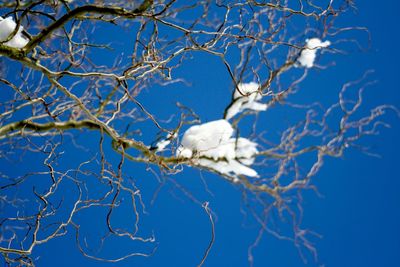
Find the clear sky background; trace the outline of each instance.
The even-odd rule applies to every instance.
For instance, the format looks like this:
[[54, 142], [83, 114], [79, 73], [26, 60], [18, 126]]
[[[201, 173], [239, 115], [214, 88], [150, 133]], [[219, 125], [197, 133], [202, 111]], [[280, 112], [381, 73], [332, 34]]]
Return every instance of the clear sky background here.
[[[313, 180], [321, 195], [310, 192], [305, 192], [303, 201], [304, 215], [303, 226], [320, 234], [322, 238], [311, 238], [318, 251], [318, 262], [314, 261], [309, 253], [305, 252], [307, 262], [303, 261], [293, 243], [265, 234], [254, 251], [254, 266], [288, 267], [293, 266], [364, 266], [382, 266], [391, 267], [400, 266], [400, 177], [398, 171], [400, 144], [400, 120], [389, 113], [385, 120], [392, 125], [392, 129], [382, 129], [380, 135], [364, 139], [364, 144], [381, 157], [370, 157], [356, 150], [348, 150], [341, 159], [328, 159], [320, 172]], [[363, 110], [367, 112], [371, 107], [385, 103], [400, 106], [399, 82], [399, 45], [398, 13], [400, 1], [382, 1], [357, 1], [358, 13], [346, 16], [337, 22], [341, 25], [367, 26], [372, 34], [371, 48], [365, 53], [350, 48], [347, 55], [327, 55], [323, 62], [335, 61], [335, 65], [324, 71], [313, 70], [303, 85], [304, 89], [300, 102], [320, 96], [322, 102], [333, 103], [341, 86], [348, 81], [358, 79], [368, 69], [376, 70], [371, 79], [377, 79], [378, 83], [366, 91]], [[134, 257], [118, 263], [102, 263], [84, 258], [76, 248], [73, 236], [62, 237], [37, 248], [36, 255], [41, 255], [36, 266], [144, 266], [148, 267], [165, 266], [183, 267], [197, 266], [210, 239], [210, 226], [207, 216], [202, 208], [187, 197], [171, 183], [167, 183], [160, 192], [154, 204], [147, 207], [148, 215], [143, 215], [142, 235], [154, 233], [158, 246], [156, 253], [150, 258]], [[240, 190], [215, 175], [201, 172], [211, 194], [207, 192], [199, 172], [188, 168], [175, 179], [201, 202], [208, 201], [215, 214], [216, 240], [204, 266], [248, 266], [247, 251], [256, 238], [259, 228], [253, 223], [247, 221], [240, 209], [242, 196]], [[166, 119], [176, 100], [194, 108], [204, 122], [221, 118], [223, 109], [227, 104], [231, 83], [222, 63], [212, 58], [197, 56], [188, 62], [181, 75], [196, 73], [190, 80], [193, 85], [189, 88], [179, 83], [173, 91], [164, 92], [161, 87], [144, 93], [141, 102], [159, 118]], [[144, 200], [149, 202], [157, 186], [156, 179], [142, 168], [127, 164], [124, 171], [142, 186]], [[125, 251], [150, 251], [151, 247], [145, 248], [139, 243], [133, 243], [126, 240], [115, 240], [104, 252], [112, 257], [120, 255]], [[288, 112], [272, 118], [268, 112], [260, 118], [260, 122], [269, 124], [290, 119]], [[81, 219], [95, 232], [98, 218], [103, 214], [94, 212]], [[90, 137], [82, 137], [81, 142], [92, 143]], [[126, 214], [121, 213], [117, 217], [124, 221]], [[74, 155], [71, 161], [79, 159], [80, 155]], [[148, 141], [154, 140], [154, 136], [148, 135]], [[68, 165], [67, 155], [63, 164]], [[358, 35], [362, 39], [366, 35]]]

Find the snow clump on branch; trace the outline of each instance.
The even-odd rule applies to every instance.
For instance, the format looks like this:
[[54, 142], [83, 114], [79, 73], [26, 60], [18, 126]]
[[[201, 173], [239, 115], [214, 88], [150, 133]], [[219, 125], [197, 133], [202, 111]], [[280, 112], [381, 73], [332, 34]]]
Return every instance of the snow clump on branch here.
[[258, 177], [257, 171], [248, 167], [254, 162], [254, 156], [258, 153], [257, 144], [245, 138], [236, 138], [232, 137], [234, 130], [230, 123], [226, 120], [222, 119], [190, 127], [184, 134], [181, 145], [177, 150], [177, 156], [184, 158], [193, 158], [193, 162], [198, 165], [212, 169], [222, 174], [235, 176], [239, 175], [243, 175], [251, 177]]
[[309, 39], [306, 39], [306, 43], [305, 47], [301, 52], [299, 57], [297, 60], [298, 66], [301, 66], [307, 68], [311, 68], [314, 66], [314, 62], [316, 57], [317, 50], [319, 49], [328, 47], [331, 44], [330, 41], [326, 41], [322, 42], [319, 38], [313, 38]]
[[8, 41], [4, 43], [1, 43], [7, 40], [9, 36], [13, 33], [17, 25], [14, 21], [12, 17], [2, 18], [0, 15], [0, 43], [4, 45], [11, 47], [17, 48], [21, 48], [25, 47], [29, 40], [22, 36], [23, 27], [21, 25], [18, 29], [15, 35]]
[[267, 105], [259, 102], [256, 102], [263, 97], [259, 91], [259, 87], [258, 83], [251, 82], [249, 83], [238, 83], [238, 90], [235, 90], [232, 105], [228, 109], [226, 115], [226, 119], [230, 119], [239, 113], [247, 109], [258, 111], [264, 111], [267, 109]]
[[172, 139], [176, 138], [177, 134], [175, 133], [168, 133], [168, 134], [166, 138], [167, 139], [163, 139], [157, 142], [155, 146], [152, 148], [154, 148], [156, 152], [161, 152], [165, 150], [167, 146], [171, 143]]

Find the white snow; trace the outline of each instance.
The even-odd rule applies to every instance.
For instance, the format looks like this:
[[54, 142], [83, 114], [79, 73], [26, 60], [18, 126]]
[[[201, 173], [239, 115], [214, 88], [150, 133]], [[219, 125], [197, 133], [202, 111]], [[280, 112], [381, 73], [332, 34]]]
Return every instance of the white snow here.
[[[239, 83], [238, 86], [239, 91], [235, 89], [234, 95], [234, 99], [233, 103], [229, 108], [226, 115], [226, 119], [229, 119], [233, 117], [237, 114], [247, 109], [258, 111], [264, 111], [267, 109], [267, 105], [256, 101], [261, 100], [262, 96], [259, 91], [259, 87], [258, 83], [252, 82], [249, 83]], [[243, 93], [244, 95], [240, 94]]]
[[[2, 18], [0, 15], [0, 42], [7, 40], [9, 36], [13, 33], [16, 27], [17, 26], [12, 17]], [[23, 48], [29, 41], [29, 40], [22, 36], [23, 27], [21, 25], [14, 37], [10, 40], [2, 44], [10, 47], [19, 48]]]
[[244, 175], [252, 177], [257, 177], [258, 175], [256, 171], [248, 167], [254, 162], [254, 157], [257, 152], [257, 144], [245, 138], [236, 138], [232, 137], [234, 130], [227, 120], [218, 120], [198, 125], [192, 126], [184, 133], [181, 145], [177, 150], [177, 156], [185, 158], [193, 158], [193, 162], [201, 166], [213, 169], [223, 174], [232, 175]]
[[299, 57], [297, 60], [298, 64], [303, 67], [309, 68], [313, 67], [316, 56], [317, 50], [319, 49], [328, 47], [331, 44], [330, 41], [326, 41], [322, 42], [319, 38], [313, 38], [309, 39], [306, 39], [306, 43], [305, 47], [301, 52]]
[[166, 138], [166, 139], [161, 140], [158, 142], [157, 143], [155, 147], [156, 147], [156, 152], [160, 152], [165, 150], [166, 147], [170, 144], [172, 139], [176, 138], [177, 134], [175, 133], [172, 134], [170, 133], [169, 132]]
[[166, 147], [170, 144], [171, 141], [167, 139], [159, 141], [156, 145], [156, 151], [159, 152], [164, 151]]

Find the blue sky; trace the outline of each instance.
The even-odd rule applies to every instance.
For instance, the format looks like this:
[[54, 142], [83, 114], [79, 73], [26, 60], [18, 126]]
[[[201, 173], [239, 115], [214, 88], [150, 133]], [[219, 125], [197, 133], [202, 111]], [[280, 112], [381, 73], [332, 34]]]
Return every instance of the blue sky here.
[[[284, 267], [289, 266], [386, 266], [400, 266], [400, 195], [398, 191], [400, 183], [397, 167], [399, 163], [398, 152], [400, 148], [400, 120], [389, 113], [384, 119], [393, 126], [389, 129], [382, 128], [380, 135], [365, 138], [363, 142], [373, 153], [380, 154], [379, 158], [366, 155], [354, 149], [346, 152], [343, 158], [326, 160], [324, 167], [314, 179], [320, 195], [308, 191], [304, 192], [302, 205], [304, 210], [303, 226], [320, 234], [322, 238], [311, 238], [318, 251], [318, 262], [314, 261], [309, 252], [304, 251], [307, 262], [303, 261], [293, 243], [265, 234], [254, 251], [254, 266]], [[96, 262], [83, 257], [77, 249], [72, 235], [64, 236], [36, 249], [37, 266], [144, 266], [148, 267], [165, 266], [197, 266], [210, 239], [210, 226], [207, 215], [202, 208], [188, 197], [171, 182], [167, 182], [157, 196], [154, 204], [147, 206], [148, 215], [143, 215], [141, 233], [146, 236], [154, 233], [157, 245], [156, 253], [150, 258], [133, 257], [117, 264]], [[372, 107], [386, 102], [400, 107], [400, 95], [398, 91], [398, 63], [400, 59], [397, 45], [400, 40], [397, 19], [400, 4], [397, 0], [385, 5], [370, 1], [357, 1], [358, 11], [339, 20], [338, 25], [366, 26], [372, 34], [371, 48], [364, 53], [351, 48], [348, 55], [327, 55], [326, 61], [333, 60], [336, 64], [323, 71], [312, 70], [304, 85], [304, 92], [298, 99], [304, 101], [320, 97], [322, 102], [328, 102], [335, 97], [345, 82], [357, 79], [368, 69], [374, 69], [371, 79], [379, 82], [366, 91], [363, 110], [367, 112]], [[249, 246], [254, 242], [259, 229], [252, 219], [247, 218], [241, 211], [243, 204], [242, 191], [217, 176], [185, 167], [185, 171], [174, 179], [201, 202], [208, 201], [215, 215], [216, 240], [204, 266], [248, 266], [247, 254]], [[178, 85], [171, 91], [156, 88], [143, 93], [141, 101], [153, 114], [162, 119], [168, 119], [168, 112], [173, 110], [176, 99], [195, 110], [204, 122], [221, 118], [223, 109], [227, 104], [230, 87], [230, 78], [220, 61], [211, 57], [195, 55], [178, 74], [185, 75], [196, 74], [189, 79], [193, 86]], [[157, 180], [143, 168], [133, 163], [127, 163], [124, 170], [142, 189], [143, 198], [149, 203], [158, 185]], [[152, 246], [144, 247], [139, 243], [122, 240], [112, 240], [103, 255], [114, 257], [126, 251], [151, 251]], [[87, 224], [88, 239], [97, 242], [97, 233], [102, 231], [102, 212], [96, 210], [78, 219]], [[290, 119], [290, 113], [283, 112], [279, 114], [272, 112], [260, 118], [260, 123], [272, 124]], [[69, 155], [66, 147], [62, 166], [82, 160], [86, 155]], [[91, 146], [97, 136], [84, 136], [80, 141]], [[145, 141], [153, 141], [156, 131], [148, 128], [148, 134], [143, 137]], [[128, 209], [115, 217], [123, 224], [126, 219]], [[277, 228], [284, 228], [277, 219]], [[10, 168], [3, 164], [2, 169]], [[360, 38], [367, 38], [361, 34]]]

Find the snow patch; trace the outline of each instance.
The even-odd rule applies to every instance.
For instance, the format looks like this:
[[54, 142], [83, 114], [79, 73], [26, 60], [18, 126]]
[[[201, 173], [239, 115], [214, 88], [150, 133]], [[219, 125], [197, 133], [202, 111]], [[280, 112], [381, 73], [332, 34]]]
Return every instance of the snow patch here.
[[323, 42], [318, 38], [312, 38], [310, 39], [306, 39], [306, 43], [305, 47], [301, 52], [299, 57], [297, 60], [298, 65], [306, 68], [310, 68], [314, 66], [314, 62], [316, 58], [317, 50], [328, 47], [331, 43], [328, 40]]
[[171, 143], [172, 139], [176, 138], [177, 134], [175, 133], [172, 134], [170, 133], [169, 132], [166, 138], [166, 139], [161, 140], [155, 145], [156, 151], [157, 152], [161, 152], [165, 150], [167, 146]]
[[192, 158], [195, 164], [215, 170], [223, 174], [230, 175], [244, 175], [252, 177], [258, 177], [257, 172], [249, 167], [254, 161], [254, 156], [258, 153], [257, 144], [245, 138], [232, 138], [234, 131], [231, 125], [227, 120], [218, 120], [198, 125], [192, 126], [185, 132], [180, 146], [177, 150], [177, 156], [184, 158]]
[[[249, 83], [239, 83], [238, 86], [239, 91], [235, 89], [234, 95], [234, 99], [232, 105], [227, 109], [226, 119], [230, 119], [239, 113], [247, 109], [258, 111], [264, 111], [267, 109], [267, 105], [256, 101], [261, 100], [262, 96], [259, 91], [259, 84], [254, 82]], [[243, 93], [244, 95], [240, 94]]]
[[[0, 15], [0, 42], [7, 40], [9, 36], [13, 33], [17, 25], [14, 21], [12, 17], [2, 18]], [[17, 48], [21, 48], [25, 47], [29, 40], [22, 36], [23, 27], [21, 25], [14, 37], [10, 40], [1, 44], [11, 47]]]
[[159, 152], [164, 151], [166, 147], [170, 144], [171, 141], [167, 139], [159, 141], [156, 145], [156, 151]]

